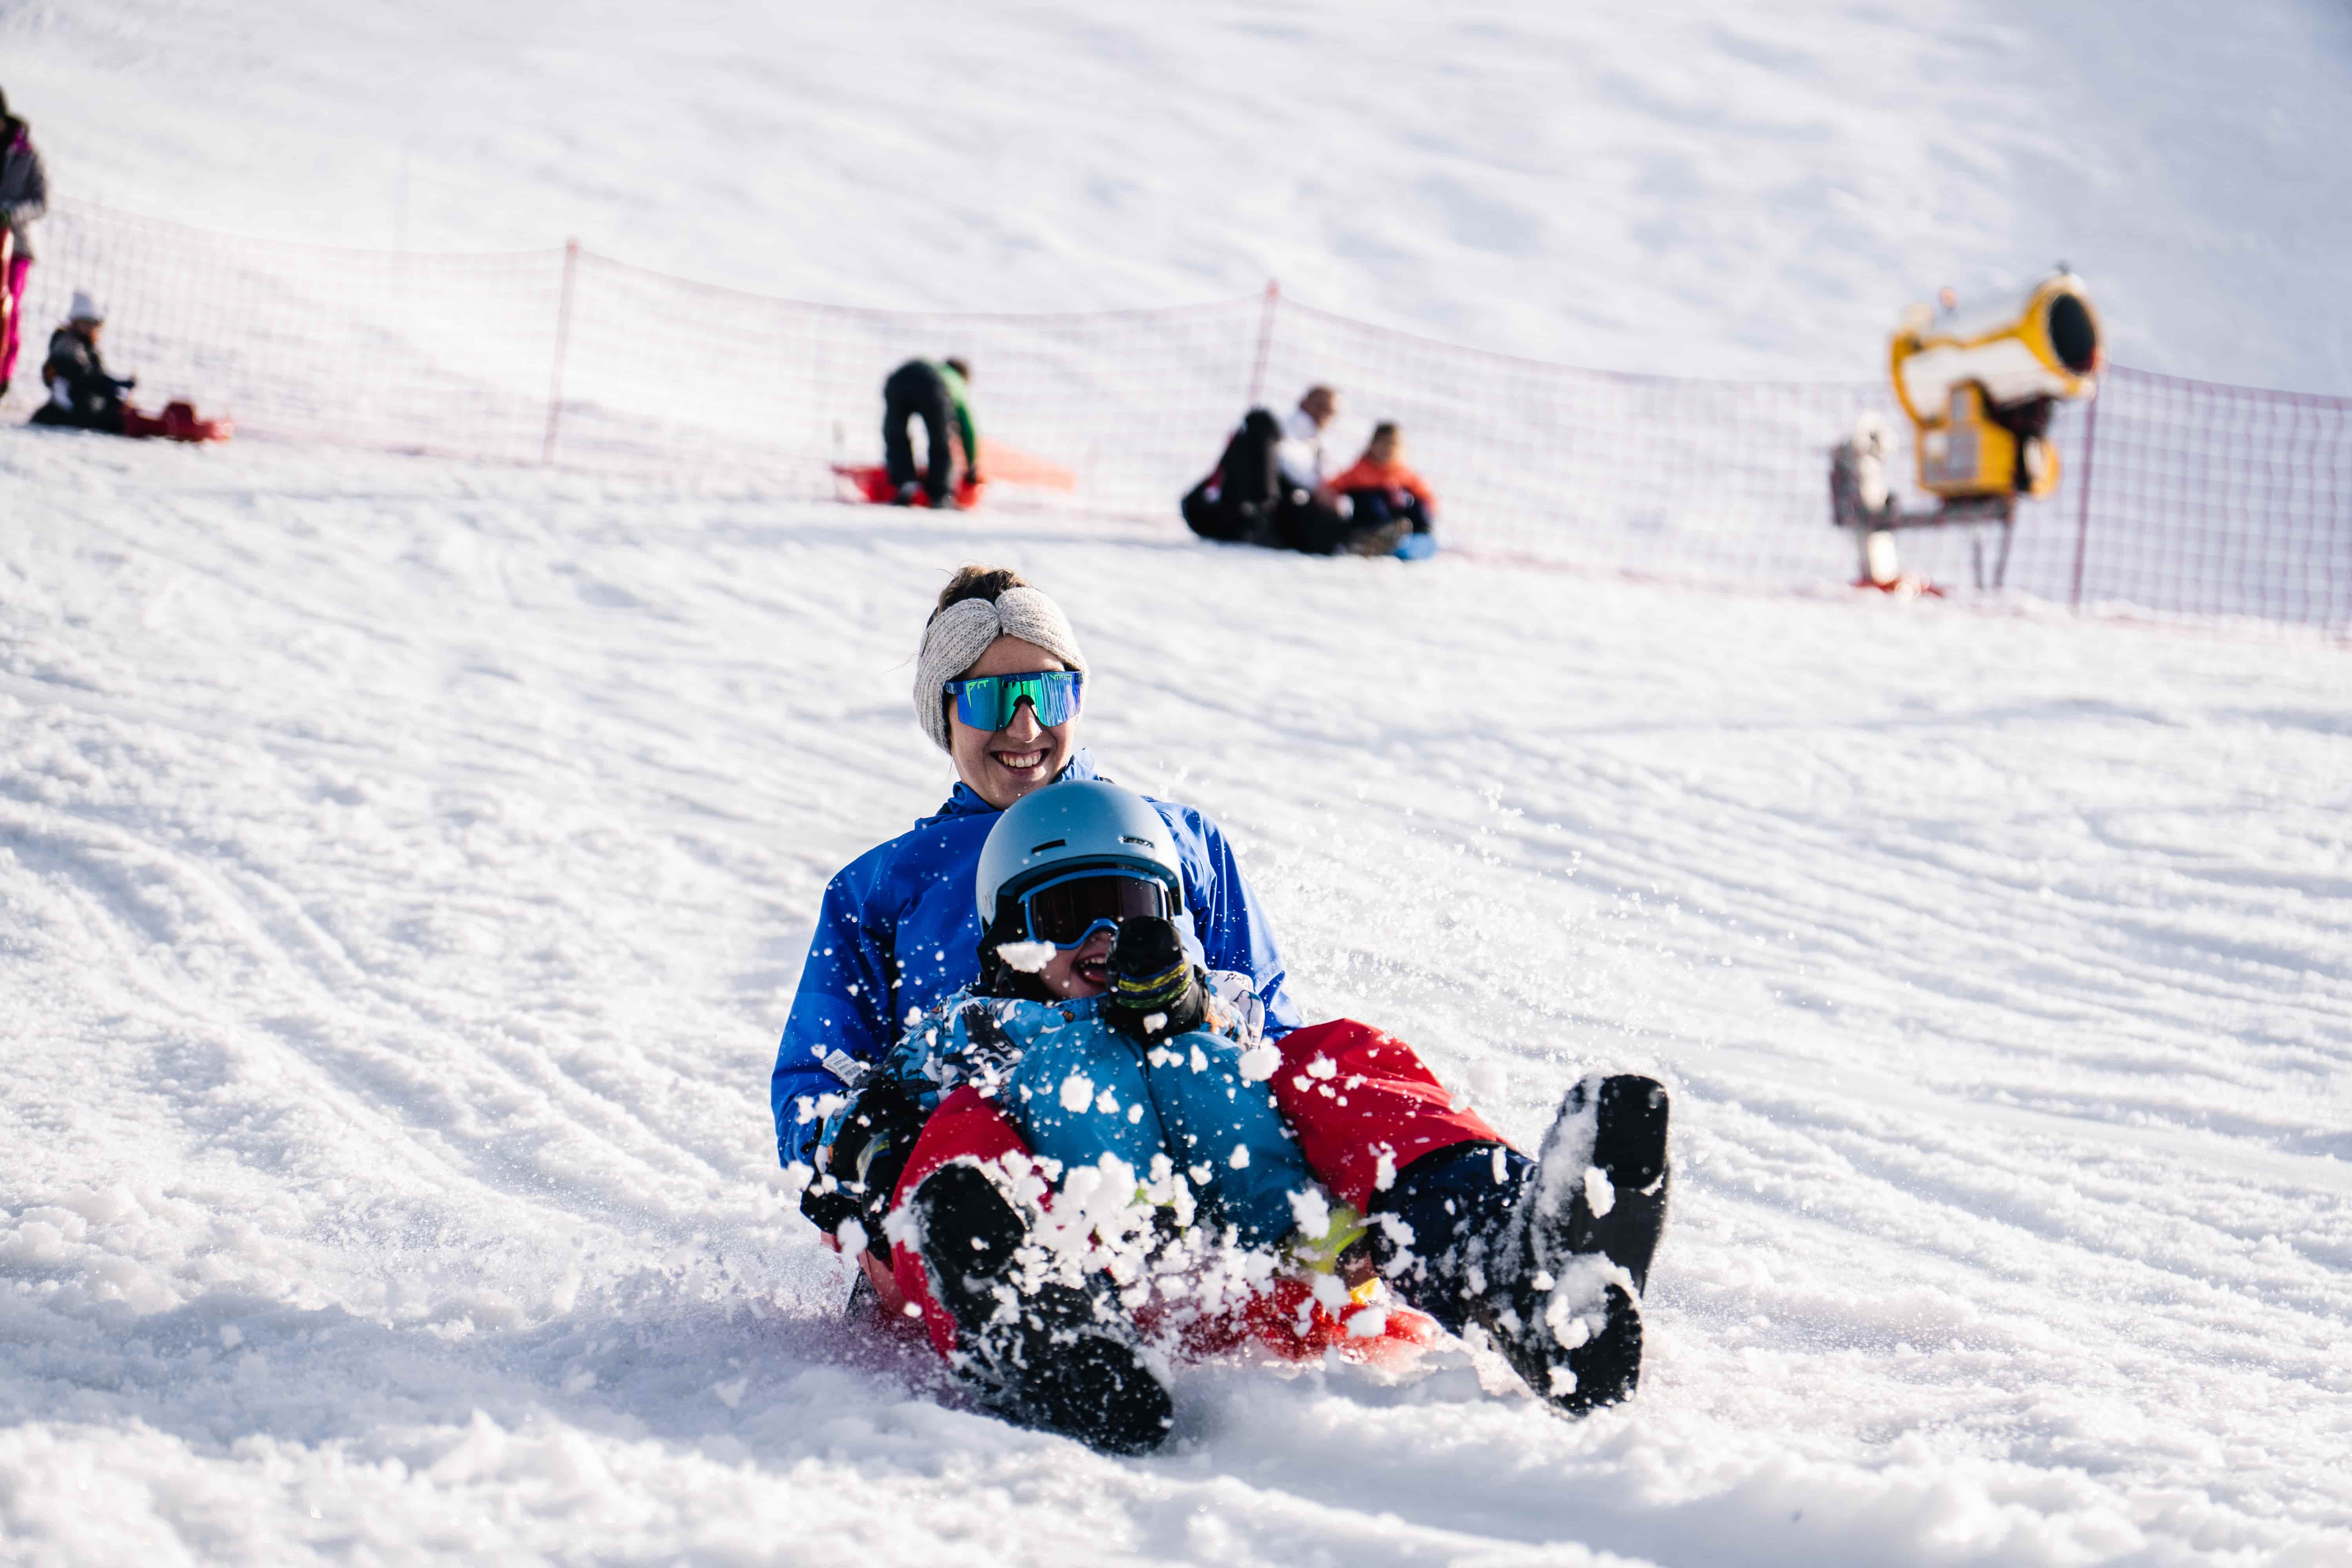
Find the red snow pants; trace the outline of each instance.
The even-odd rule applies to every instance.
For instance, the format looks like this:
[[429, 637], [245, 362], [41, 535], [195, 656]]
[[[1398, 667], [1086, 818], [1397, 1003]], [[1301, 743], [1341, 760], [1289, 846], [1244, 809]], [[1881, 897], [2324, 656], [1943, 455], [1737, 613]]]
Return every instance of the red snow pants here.
[[[1375, 1192], [1386, 1188], [1397, 1172], [1427, 1154], [1465, 1142], [1505, 1142], [1482, 1116], [1455, 1101], [1409, 1046], [1360, 1023], [1342, 1018], [1302, 1028], [1278, 1041], [1283, 1062], [1271, 1085], [1307, 1165], [1334, 1198], [1367, 1213]], [[1028, 1148], [1014, 1126], [971, 1087], [949, 1092], [925, 1125], [894, 1192], [893, 1207], [902, 1206], [928, 1175], [959, 1160], [994, 1161]], [[919, 1316], [933, 1345], [943, 1356], [954, 1348], [957, 1329], [950, 1314], [934, 1300], [921, 1257], [910, 1247], [894, 1245], [887, 1272], [866, 1252], [860, 1259], [887, 1311]]]

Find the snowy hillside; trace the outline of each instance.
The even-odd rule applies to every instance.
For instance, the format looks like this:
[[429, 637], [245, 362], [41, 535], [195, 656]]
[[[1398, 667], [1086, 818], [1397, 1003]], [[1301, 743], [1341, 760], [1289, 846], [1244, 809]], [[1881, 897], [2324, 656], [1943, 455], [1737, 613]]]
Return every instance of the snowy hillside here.
[[[1439, 562], [1425, 569], [1220, 552], [1085, 522], [919, 519], [413, 461], [126, 448], [89, 437], [0, 440], [0, 880], [11, 1091], [0, 1110], [0, 1541], [22, 1562], [568, 1561], [1108, 1563], [1723, 1563], [2340, 1562], [2352, 1539], [2340, 1462], [2352, 1413], [2352, 896], [2344, 655], [2313, 640], [2244, 641], [1903, 606], [1696, 595]], [[1457, 1351], [1401, 1383], [1355, 1369], [1188, 1373], [1175, 1451], [1123, 1464], [960, 1410], [925, 1359], [866, 1349], [836, 1320], [845, 1283], [772, 1184], [763, 1079], [822, 880], [936, 801], [947, 778], [904, 711], [905, 659], [942, 571], [971, 555], [1017, 563], [1066, 595], [1100, 673], [1093, 737], [1111, 770], [1219, 813], [1261, 881], [1312, 1008], [1394, 1026], [1523, 1139], [1585, 1063], [1663, 1068], [1681, 1097], [1678, 1209], [1654, 1282], [1653, 1373], [1632, 1409], [1570, 1426]]]
[[[197, 451], [0, 431], [0, 1561], [33, 1563], [1790, 1564], [2342, 1564], [2352, 1545], [2352, 668], [2340, 644], [2235, 626], [2131, 627], [2045, 610], [1685, 591], [1444, 555], [1423, 566], [1229, 552], [1074, 507], [941, 518], [808, 503], [743, 470], [632, 480], [254, 444]], [[2156, 369], [2346, 392], [2352, 37], [2340, 7], [2015, 5], [1552, 7], [667, 7], [0, 0], [0, 82], [42, 138], [60, 193], [218, 228], [391, 246], [474, 247], [556, 239], [756, 289], [882, 306], [1070, 308], [1246, 294], [1270, 272], [1317, 303], [1542, 357], [1694, 373], [1868, 376], [1904, 300], [2070, 258], [2102, 289], [2118, 355]], [[974, 1415], [922, 1352], [875, 1346], [840, 1318], [847, 1282], [777, 1183], [765, 1080], [824, 879], [938, 802], [949, 777], [906, 710], [915, 633], [945, 573], [973, 558], [1019, 565], [1064, 599], [1095, 662], [1087, 735], [1109, 773], [1218, 816], [1266, 900], [1311, 1016], [1360, 1016], [1410, 1039], [1516, 1139], [1537, 1137], [1565, 1083], [1595, 1064], [1658, 1071], [1675, 1091], [1679, 1167], [1639, 1400], [1577, 1426], [1539, 1410], [1501, 1364], [1450, 1345], [1402, 1376], [1348, 1367], [1187, 1369], [1168, 1452], [1118, 1462]]]
[[1675, 1], [1597, 6], [1397, 4], [955, 7], [912, 0], [838, 8], [695, 0], [663, 5], [420, 0], [392, 7], [257, 0], [0, 0], [0, 82], [41, 134], [64, 192], [201, 226], [381, 247], [544, 247], [572, 233], [604, 254], [766, 292], [864, 305], [999, 310], [1154, 305], [1254, 292], [1269, 275], [1322, 307], [1543, 359], [1682, 374], [1870, 378], [1897, 310], [1948, 280], [1971, 296], [2066, 258], [2098, 289], [2119, 360], [2178, 374], [2338, 394], [2352, 391], [2352, 327], [2341, 294], [2352, 229], [2352, 19], [2330, 0], [2239, 5], [1816, 0], [1765, 9]]

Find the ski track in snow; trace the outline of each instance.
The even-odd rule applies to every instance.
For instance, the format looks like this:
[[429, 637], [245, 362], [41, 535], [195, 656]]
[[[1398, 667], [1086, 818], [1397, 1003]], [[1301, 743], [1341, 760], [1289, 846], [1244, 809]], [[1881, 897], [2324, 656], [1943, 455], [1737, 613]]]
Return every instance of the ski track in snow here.
[[[1827, 1564], [2345, 1562], [2352, 1542], [2342, 1463], [2352, 1431], [2352, 684], [2341, 649], [2289, 634], [2177, 635], [2050, 615], [1678, 592], [1445, 559], [1420, 567], [1213, 550], [1147, 529], [1010, 510], [952, 519], [774, 503], [739, 490], [243, 447], [204, 453], [0, 435], [0, 1035], [13, 1070], [0, 1134], [0, 1555], [29, 1563], [529, 1561]], [[764, 1081], [820, 888], [840, 863], [933, 805], [949, 778], [906, 709], [913, 636], [945, 570], [972, 557], [1018, 564], [1064, 598], [1097, 668], [1087, 734], [1111, 773], [1221, 816], [1274, 913], [1311, 1013], [1362, 1016], [1411, 1039], [1523, 1142], [1589, 1065], [1659, 1068], [1675, 1087], [1680, 1173], [1653, 1293], [1650, 1373], [1633, 1406], [1571, 1426], [1538, 1409], [1496, 1363], [1448, 1349], [1410, 1374], [1210, 1366], [1181, 1374], [1179, 1443], [1162, 1458], [1116, 1462], [966, 1410], [920, 1350], [870, 1344], [838, 1320], [846, 1280], [775, 1184]]]

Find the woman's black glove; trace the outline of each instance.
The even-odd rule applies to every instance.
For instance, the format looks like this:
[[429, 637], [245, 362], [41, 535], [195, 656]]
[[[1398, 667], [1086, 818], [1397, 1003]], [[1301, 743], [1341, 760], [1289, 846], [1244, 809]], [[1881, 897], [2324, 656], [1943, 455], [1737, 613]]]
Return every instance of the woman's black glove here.
[[857, 1219], [866, 1233], [868, 1250], [887, 1264], [890, 1253], [882, 1223], [927, 1115], [919, 1100], [905, 1086], [894, 1081], [878, 1083], [861, 1092], [827, 1154], [824, 1174], [803, 1191], [801, 1212], [827, 1234], [836, 1234], [844, 1220]]
[[1122, 921], [1108, 958], [1110, 994], [1105, 1006], [1105, 1019], [1147, 1045], [1202, 1027], [1206, 1016], [1206, 997], [1201, 976], [1184, 950], [1175, 923], [1168, 918], [1138, 916]]

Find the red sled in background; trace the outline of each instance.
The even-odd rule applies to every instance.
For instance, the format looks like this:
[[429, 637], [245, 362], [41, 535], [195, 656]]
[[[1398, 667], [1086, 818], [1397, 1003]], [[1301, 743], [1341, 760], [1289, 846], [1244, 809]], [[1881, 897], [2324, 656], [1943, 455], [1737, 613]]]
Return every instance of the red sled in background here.
[[122, 436], [140, 438], [157, 437], [189, 443], [229, 440], [234, 432], [234, 422], [227, 417], [199, 418], [192, 403], [174, 400], [166, 404], [159, 416], [149, 416], [127, 405], [123, 408]]
[[[1071, 470], [984, 437], [980, 440], [981, 456], [980, 471], [989, 478], [977, 484], [961, 475], [953, 491], [958, 507], [968, 509], [975, 506], [993, 482], [1069, 493], [1076, 490], [1076, 475]], [[897, 496], [883, 466], [835, 463], [831, 469], [842, 485], [844, 500], [872, 504], [891, 504]]]
[[[846, 492], [842, 499], [873, 504], [890, 504], [896, 500], [897, 490], [888, 479], [886, 468], [879, 465], [854, 465], [834, 464], [832, 469], [837, 479], [844, 481]], [[954, 488], [953, 496], [957, 506], [967, 510], [976, 505], [986, 487], [961, 478]]]

